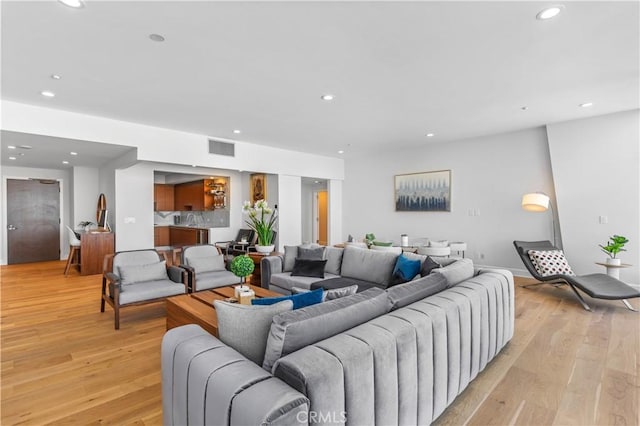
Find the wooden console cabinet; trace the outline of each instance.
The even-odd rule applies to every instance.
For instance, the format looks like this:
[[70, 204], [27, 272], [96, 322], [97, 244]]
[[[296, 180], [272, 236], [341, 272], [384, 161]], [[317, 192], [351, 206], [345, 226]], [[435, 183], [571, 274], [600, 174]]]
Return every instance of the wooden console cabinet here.
[[88, 275], [101, 274], [103, 271], [103, 263], [105, 255], [112, 255], [115, 251], [115, 242], [114, 233], [110, 232], [86, 232], [81, 234], [80, 269], [81, 275]]

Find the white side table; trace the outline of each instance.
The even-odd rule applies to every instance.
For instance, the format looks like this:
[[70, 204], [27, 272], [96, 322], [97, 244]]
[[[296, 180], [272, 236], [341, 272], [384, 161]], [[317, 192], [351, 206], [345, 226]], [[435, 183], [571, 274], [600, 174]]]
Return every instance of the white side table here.
[[619, 279], [619, 270], [622, 268], [630, 267], [633, 265], [629, 264], [625, 264], [615, 265], [604, 263], [598, 262], [594, 262], [597, 264], [605, 267], [607, 275], [608, 275], [616, 279]]

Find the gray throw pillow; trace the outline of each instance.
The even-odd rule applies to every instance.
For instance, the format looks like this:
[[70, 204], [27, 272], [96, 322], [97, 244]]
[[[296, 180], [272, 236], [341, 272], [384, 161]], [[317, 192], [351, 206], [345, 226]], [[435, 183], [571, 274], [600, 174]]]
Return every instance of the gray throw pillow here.
[[314, 260], [323, 260], [324, 258], [325, 247], [320, 247], [306, 248], [299, 246], [298, 249], [297, 259]]
[[294, 266], [295, 260], [298, 256], [298, 246], [290, 246], [284, 245], [284, 249], [283, 272], [291, 272]]
[[439, 263], [434, 260], [429, 256], [427, 256], [423, 263], [420, 272], [420, 276], [424, 277], [430, 274], [433, 270], [441, 267], [440, 263]]
[[342, 261], [344, 249], [335, 247], [327, 247], [325, 251], [325, 256], [327, 260], [325, 267], [325, 272], [335, 275], [340, 275]]
[[390, 308], [387, 295], [384, 291], [377, 288], [372, 288], [354, 295], [329, 301], [275, 316], [270, 329], [264, 356], [263, 368], [270, 372], [278, 359], [301, 348], [340, 333], [388, 312]]
[[148, 264], [138, 265], [123, 265], [118, 267], [118, 274], [121, 280], [121, 285], [127, 285], [142, 282], [168, 279], [166, 263], [163, 259], [163, 261]]
[[433, 274], [402, 284], [394, 286], [386, 290], [393, 310], [406, 306], [417, 301], [446, 289], [448, 285], [447, 279], [442, 274]]
[[218, 334], [221, 341], [234, 349], [258, 365], [262, 365], [269, 331], [274, 316], [283, 312], [291, 311], [293, 307], [293, 301], [287, 300], [266, 306], [256, 305], [244, 305], [236, 303], [230, 303], [217, 300], [213, 302], [218, 320]]
[[187, 266], [189, 266], [193, 268], [196, 274], [214, 271], [221, 271], [225, 270], [224, 255], [215, 255], [217, 256], [195, 257], [190, 257], [186, 259]]
[[475, 273], [472, 260], [468, 258], [457, 260], [449, 265], [436, 269], [431, 274], [438, 274], [444, 276], [448, 282], [448, 288], [452, 287], [468, 279], [473, 277]]
[[[356, 294], [358, 289], [358, 285], [353, 285], [351, 286], [345, 287], [327, 290], [323, 291], [323, 302], [326, 301], [333, 300], [352, 295]], [[296, 287], [291, 287], [291, 294], [295, 294], [306, 293], [312, 290]]]

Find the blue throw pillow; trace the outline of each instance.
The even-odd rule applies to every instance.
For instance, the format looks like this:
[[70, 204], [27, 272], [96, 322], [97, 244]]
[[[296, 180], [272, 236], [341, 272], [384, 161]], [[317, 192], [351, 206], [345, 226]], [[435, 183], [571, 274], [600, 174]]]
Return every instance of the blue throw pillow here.
[[408, 258], [403, 255], [400, 255], [397, 260], [393, 272], [393, 276], [398, 278], [406, 282], [412, 280], [420, 271], [421, 267], [421, 263], [419, 259], [413, 260]]
[[252, 299], [252, 305], [271, 305], [286, 300], [291, 300], [293, 303], [293, 310], [316, 304], [321, 303], [323, 299], [323, 291], [321, 288], [308, 292], [286, 296], [265, 298], [258, 298]]

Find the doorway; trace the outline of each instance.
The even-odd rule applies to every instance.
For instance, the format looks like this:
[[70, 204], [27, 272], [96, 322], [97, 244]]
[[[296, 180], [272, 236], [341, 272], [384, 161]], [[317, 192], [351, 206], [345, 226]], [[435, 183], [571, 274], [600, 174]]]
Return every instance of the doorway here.
[[9, 264], [36, 262], [60, 259], [60, 185], [57, 180], [41, 179], [22, 180], [18, 179], [7, 179], [7, 259]]
[[318, 244], [326, 246], [328, 242], [328, 195], [327, 191], [317, 191], [317, 210], [316, 214], [317, 220], [317, 239], [316, 241]]

